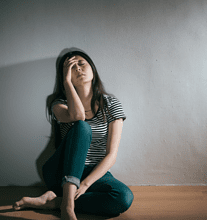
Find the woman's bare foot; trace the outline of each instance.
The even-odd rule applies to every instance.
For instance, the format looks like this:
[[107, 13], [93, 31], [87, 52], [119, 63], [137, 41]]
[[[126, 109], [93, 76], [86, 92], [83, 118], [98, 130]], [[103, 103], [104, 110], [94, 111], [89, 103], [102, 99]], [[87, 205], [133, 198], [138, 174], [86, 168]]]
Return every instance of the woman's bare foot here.
[[58, 198], [55, 193], [51, 191], [47, 191], [46, 193], [39, 197], [34, 198], [30, 197], [24, 197], [19, 201], [15, 202], [15, 203], [13, 206], [14, 210], [20, 210], [25, 208], [29, 208], [46, 209], [51, 209], [60, 208], [61, 201], [59, 200], [61, 199], [60, 197]]

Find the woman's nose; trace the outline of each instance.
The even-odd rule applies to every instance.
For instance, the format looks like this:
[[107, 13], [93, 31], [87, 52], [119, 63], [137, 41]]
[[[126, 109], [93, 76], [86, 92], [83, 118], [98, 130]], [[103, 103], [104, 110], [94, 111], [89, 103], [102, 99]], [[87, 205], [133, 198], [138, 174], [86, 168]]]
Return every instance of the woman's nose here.
[[81, 70], [80, 69], [80, 66], [77, 64], [75, 64], [76, 70], [77, 71]]

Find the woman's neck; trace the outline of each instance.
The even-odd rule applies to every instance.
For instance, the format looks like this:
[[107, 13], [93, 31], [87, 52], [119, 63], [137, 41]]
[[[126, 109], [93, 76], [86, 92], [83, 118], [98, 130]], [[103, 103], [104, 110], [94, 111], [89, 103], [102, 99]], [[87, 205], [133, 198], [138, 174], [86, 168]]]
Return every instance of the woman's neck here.
[[89, 86], [85, 86], [87, 85], [80, 87], [76, 88], [77, 93], [80, 98], [81, 101], [85, 109], [85, 111], [90, 110], [91, 108], [91, 101], [93, 94], [92, 86], [91, 85]]

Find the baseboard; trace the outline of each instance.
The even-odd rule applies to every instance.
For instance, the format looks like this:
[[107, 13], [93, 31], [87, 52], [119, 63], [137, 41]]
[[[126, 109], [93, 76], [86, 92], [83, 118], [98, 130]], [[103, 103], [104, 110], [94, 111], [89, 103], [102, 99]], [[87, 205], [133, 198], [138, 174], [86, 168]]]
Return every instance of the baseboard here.
[[207, 184], [141, 184], [139, 185], [127, 185], [130, 186], [207, 186]]

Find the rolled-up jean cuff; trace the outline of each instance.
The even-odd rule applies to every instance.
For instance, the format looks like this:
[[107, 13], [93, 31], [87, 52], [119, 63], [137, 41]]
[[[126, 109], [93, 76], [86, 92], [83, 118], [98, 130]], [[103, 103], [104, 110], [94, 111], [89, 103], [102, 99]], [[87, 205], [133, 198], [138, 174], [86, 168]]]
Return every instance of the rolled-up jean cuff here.
[[77, 187], [78, 189], [80, 186], [80, 181], [77, 177], [71, 176], [65, 176], [62, 178], [62, 182], [61, 186], [63, 187], [64, 184], [68, 182], [75, 184]]

